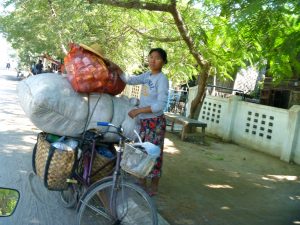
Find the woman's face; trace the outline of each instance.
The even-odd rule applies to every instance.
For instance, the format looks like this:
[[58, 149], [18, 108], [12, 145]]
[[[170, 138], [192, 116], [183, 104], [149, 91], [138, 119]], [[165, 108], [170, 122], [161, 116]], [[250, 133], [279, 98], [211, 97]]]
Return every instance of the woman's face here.
[[160, 72], [164, 64], [164, 62], [162, 58], [158, 52], [156, 51], [155, 51], [151, 53], [148, 57], [149, 66], [152, 72]]

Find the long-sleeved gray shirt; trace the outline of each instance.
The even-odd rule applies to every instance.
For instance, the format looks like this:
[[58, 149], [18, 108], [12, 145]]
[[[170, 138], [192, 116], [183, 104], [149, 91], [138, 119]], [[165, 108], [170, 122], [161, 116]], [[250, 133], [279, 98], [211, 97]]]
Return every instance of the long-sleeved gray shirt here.
[[139, 114], [139, 119], [153, 118], [162, 115], [168, 99], [168, 95], [169, 83], [167, 78], [165, 74], [161, 73], [153, 75], [149, 71], [144, 73], [137, 76], [124, 74], [121, 75], [121, 79], [126, 83], [131, 85], [135, 85], [142, 84], [142, 88], [139, 107], [141, 108], [149, 106], [151, 107], [152, 113], [143, 113]]

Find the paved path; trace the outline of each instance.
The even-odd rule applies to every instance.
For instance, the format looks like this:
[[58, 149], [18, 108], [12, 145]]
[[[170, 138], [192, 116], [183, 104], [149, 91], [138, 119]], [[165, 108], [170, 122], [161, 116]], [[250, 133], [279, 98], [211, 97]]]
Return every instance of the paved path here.
[[0, 225], [66, 225], [75, 224], [74, 215], [74, 211], [65, 209], [59, 205], [59, 199], [56, 192], [51, 192], [46, 190], [40, 180], [35, 176], [31, 176], [31, 169], [32, 171], [31, 160], [32, 149], [36, 140], [36, 136], [39, 131], [26, 117], [18, 102], [16, 91], [16, 87], [19, 82], [13, 72], [0, 70], [0, 133], [0, 186], [14, 188], [20, 191], [21, 197], [17, 210], [12, 217], [6, 218], [0, 218]]
[[[32, 149], [36, 141], [36, 135], [40, 132], [29, 120], [25, 115], [19, 104], [16, 89], [16, 87], [19, 82], [16, 77], [15, 73], [4, 70], [0, 70], [0, 158], [0, 186], [5, 187], [14, 188], [20, 191], [21, 197], [19, 204], [16, 211], [12, 217], [4, 218], [0, 218], [0, 225], [70, 225], [75, 224], [75, 212], [64, 208], [60, 205], [58, 192], [47, 191], [40, 180], [32, 174], [32, 167], [31, 163]], [[160, 225], [168, 225], [161, 217]]]

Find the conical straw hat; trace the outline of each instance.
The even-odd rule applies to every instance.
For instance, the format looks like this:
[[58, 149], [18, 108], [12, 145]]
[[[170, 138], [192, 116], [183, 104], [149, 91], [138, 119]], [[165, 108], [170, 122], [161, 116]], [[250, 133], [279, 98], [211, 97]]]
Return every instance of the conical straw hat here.
[[101, 48], [99, 44], [93, 44], [90, 46], [86, 46], [88, 45], [82, 44], [80, 42], [79, 46], [80, 46], [86, 50], [87, 50], [94, 53], [99, 56], [103, 59], [105, 59], [105, 58], [101, 53]]

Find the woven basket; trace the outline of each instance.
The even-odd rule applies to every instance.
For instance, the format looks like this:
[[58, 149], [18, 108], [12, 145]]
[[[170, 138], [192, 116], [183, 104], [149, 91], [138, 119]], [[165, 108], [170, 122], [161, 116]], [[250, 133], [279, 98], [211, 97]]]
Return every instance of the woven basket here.
[[74, 170], [76, 158], [77, 158], [77, 148], [73, 151], [64, 151], [57, 149], [50, 144], [46, 139], [47, 134], [42, 132], [38, 135], [36, 151], [33, 153], [34, 161], [33, 165], [35, 166], [35, 170], [37, 175], [42, 178], [46, 187], [50, 190], [54, 190], [59, 191], [67, 189], [68, 185], [66, 180], [71, 177]]
[[93, 163], [91, 175], [91, 182], [93, 183], [99, 180], [112, 174], [115, 164], [115, 158], [111, 159], [105, 157], [97, 153], [96, 153], [94, 158]]

